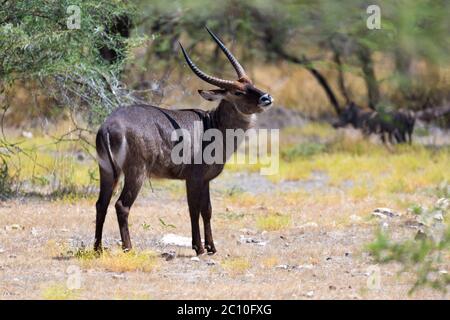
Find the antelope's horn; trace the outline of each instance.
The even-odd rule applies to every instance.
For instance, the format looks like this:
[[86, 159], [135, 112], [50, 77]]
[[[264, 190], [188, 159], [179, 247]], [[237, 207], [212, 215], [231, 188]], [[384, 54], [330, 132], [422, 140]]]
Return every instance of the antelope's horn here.
[[206, 29], [211, 36], [218, 45], [220, 47], [231, 63], [236, 71], [239, 79], [242, 78], [247, 78], [245, 71], [241, 65], [233, 55], [226, 47], [223, 43], [209, 28], [205, 26]]
[[211, 76], [200, 70], [194, 63], [190, 58], [180, 42], [179, 43], [182, 51], [186, 61], [189, 66], [194, 73], [201, 79], [215, 86], [226, 89], [233, 88], [237, 87], [234, 81], [226, 80]]

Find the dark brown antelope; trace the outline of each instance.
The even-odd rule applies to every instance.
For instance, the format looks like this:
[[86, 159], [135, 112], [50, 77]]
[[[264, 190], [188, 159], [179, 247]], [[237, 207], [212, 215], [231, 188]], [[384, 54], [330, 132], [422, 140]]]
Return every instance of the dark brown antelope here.
[[359, 129], [366, 135], [375, 134], [379, 135], [383, 143], [389, 142], [391, 143], [412, 143], [412, 133], [414, 129], [415, 119], [413, 113], [407, 110], [401, 110], [390, 112], [379, 112], [372, 110], [365, 110], [358, 106], [352, 102], [350, 102], [345, 109], [340, 112], [338, 121], [334, 122], [333, 125], [335, 128], [344, 127], [351, 124], [354, 128]]
[[[102, 230], [109, 203], [120, 176], [124, 174], [124, 186], [115, 205], [123, 249], [128, 250], [132, 248], [128, 226], [128, 218], [130, 210], [140, 190], [145, 178], [164, 178], [185, 180], [192, 233], [192, 247], [198, 255], [204, 253], [200, 232], [199, 219], [201, 214], [204, 225], [204, 233], [205, 247], [208, 253], [216, 253], [211, 230], [211, 207], [209, 182], [222, 172], [226, 159], [231, 155], [226, 145], [228, 142], [225, 138], [221, 143], [226, 152], [222, 163], [207, 164], [202, 160], [201, 164], [194, 161], [188, 163], [176, 164], [172, 161], [171, 154], [174, 144], [171, 138], [173, 131], [177, 129], [187, 130], [191, 135], [202, 134], [209, 129], [217, 129], [224, 134], [227, 129], [241, 129], [246, 130], [251, 127], [255, 114], [263, 112], [272, 105], [273, 99], [269, 94], [255, 87], [238, 61], [217, 37], [207, 29], [214, 40], [225, 54], [237, 73], [238, 79], [234, 81], [222, 79], [208, 75], [197, 67], [180, 44], [183, 55], [189, 67], [202, 80], [218, 88], [213, 90], [198, 90], [199, 94], [208, 101], [219, 100], [218, 107], [211, 111], [192, 109], [170, 110], [148, 105], [135, 105], [117, 108], [102, 124], [97, 134], [96, 143], [100, 173], [100, 192], [96, 207], [96, 228], [94, 250], [101, 250]], [[193, 145], [190, 149], [205, 148], [204, 142], [199, 145]], [[231, 153], [235, 151], [238, 143], [234, 143]], [[201, 123], [201, 126], [194, 125], [195, 122]]]

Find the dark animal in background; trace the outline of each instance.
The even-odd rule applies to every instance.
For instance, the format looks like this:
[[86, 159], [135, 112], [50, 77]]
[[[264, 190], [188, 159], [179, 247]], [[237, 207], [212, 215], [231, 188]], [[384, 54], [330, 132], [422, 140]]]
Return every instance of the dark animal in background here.
[[363, 134], [367, 135], [374, 134], [379, 135], [384, 144], [388, 141], [391, 143], [412, 143], [412, 133], [414, 129], [415, 122], [415, 118], [412, 112], [402, 110], [390, 112], [381, 112], [370, 110], [365, 110], [351, 101], [346, 108], [340, 112], [338, 121], [332, 124], [335, 128], [344, 127], [351, 124], [354, 128], [362, 130]]
[[[199, 78], [220, 89], [198, 91], [201, 96], [209, 101], [220, 100], [218, 107], [210, 112], [197, 109], [170, 110], [148, 105], [134, 105], [117, 109], [102, 124], [97, 134], [96, 143], [100, 173], [100, 192], [96, 207], [97, 212], [94, 250], [101, 250], [103, 225], [111, 197], [121, 174], [124, 174], [124, 186], [115, 205], [122, 242], [123, 249], [128, 250], [132, 247], [128, 227], [128, 218], [130, 210], [146, 177], [154, 177], [185, 180], [192, 232], [192, 247], [198, 255], [204, 253], [200, 235], [199, 218], [201, 214], [204, 225], [205, 247], [209, 254], [216, 252], [211, 229], [211, 217], [212, 211], [210, 197], [209, 182], [222, 172], [226, 160], [231, 154], [224, 153], [224, 163], [207, 164], [203, 162], [199, 164], [175, 164], [171, 158], [171, 152], [175, 143], [171, 139], [172, 132], [176, 129], [185, 129], [194, 137], [194, 122], [199, 121], [202, 125], [199, 134], [203, 134], [207, 129], [214, 128], [220, 130], [223, 134], [222, 146], [228, 151], [225, 133], [226, 129], [247, 129], [252, 126], [255, 114], [265, 111], [272, 105], [273, 98], [267, 93], [255, 87], [240, 64], [219, 39], [208, 29], [209, 33], [228, 58], [237, 73], [238, 81], [225, 80], [207, 75], [196, 66], [182, 47], [181, 48], [188, 65]], [[191, 145], [191, 149], [203, 150], [206, 145], [198, 146]], [[236, 150], [237, 146], [234, 142], [232, 153]]]

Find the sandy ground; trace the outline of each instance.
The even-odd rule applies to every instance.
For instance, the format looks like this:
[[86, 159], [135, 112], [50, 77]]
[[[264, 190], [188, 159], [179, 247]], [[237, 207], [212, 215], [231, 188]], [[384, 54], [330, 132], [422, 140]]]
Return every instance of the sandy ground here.
[[[87, 267], [70, 253], [84, 246], [92, 247], [95, 217], [94, 199], [71, 202], [65, 201], [24, 200], [14, 199], [0, 204], [0, 299], [37, 299], [54, 297], [48, 293], [55, 291], [57, 296], [63, 294], [72, 273], [79, 270], [80, 288], [67, 297], [83, 299], [341, 299], [446, 299], [450, 296], [426, 289], [421, 290], [410, 296], [408, 291], [412, 283], [411, 275], [398, 276], [394, 265], [375, 266], [369, 254], [364, 251], [364, 246], [372, 240], [379, 223], [376, 219], [369, 219], [371, 210], [379, 204], [370, 198], [354, 203], [343, 197], [328, 201], [306, 196], [299, 198], [282, 196], [273, 185], [268, 184], [265, 191], [263, 181], [255, 181], [249, 176], [224, 174], [213, 188], [213, 232], [218, 252], [215, 256], [205, 255], [193, 260], [194, 252], [188, 248], [167, 246], [161, 243], [162, 236], [171, 233], [190, 238], [190, 225], [183, 185], [156, 186], [154, 191], [144, 190], [133, 207], [130, 217], [132, 243], [137, 251], [150, 250], [157, 254], [155, 267], [148, 271], [113, 272], [101, 267]], [[262, 230], [257, 223], [259, 217], [271, 212], [275, 208], [281, 208], [291, 217], [290, 224], [273, 231]], [[111, 204], [105, 225], [104, 244], [113, 249], [119, 245], [119, 234], [114, 209]], [[415, 231], [408, 226], [408, 215], [389, 220], [389, 227], [396, 236], [410, 235]], [[238, 184], [242, 196], [229, 196], [226, 192], [233, 189]], [[252, 196], [244, 190], [256, 184], [261, 187]], [[160, 254], [175, 251], [176, 257], [168, 261]], [[305, 191], [314, 192], [307, 183]], [[314, 187], [321, 188], [320, 182]]]

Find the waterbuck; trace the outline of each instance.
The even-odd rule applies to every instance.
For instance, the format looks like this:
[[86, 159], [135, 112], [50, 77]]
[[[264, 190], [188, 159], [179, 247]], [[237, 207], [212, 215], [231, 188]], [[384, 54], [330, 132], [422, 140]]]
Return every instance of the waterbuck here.
[[412, 134], [415, 123], [415, 118], [413, 112], [402, 110], [391, 112], [379, 112], [371, 110], [365, 110], [359, 107], [355, 103], [351, 102], [340, 112], [338, 121], [332, 124], [335, 128], [344, 127], [351, 124], [354, 128], [359, 129], [366, 135], [375, 134], [379, 135], [384, 144], [387, 140], [391, 143], [412, 143]]
[[[269, 94], [255, 87], [240, 64], [217, 36], [207, 29], [211, 36], [224, 53], [236, 71], [238, 79], [234, 81], [213, 77], [200, 70], [190, 58], [180, 43], [181, 50], [190, 69], [202, 80], [218, 88], [213, 90], [198, 90], [199, 94], [208, 101], [220, 101], [215, 110], [207, 111], [192, 109], [170, 110], [150, 105], [135, 105], [119, 108], [110, 114], [101, 126], [96, 137], [96, 145], [100, 174], [100, 192], [96, 207], [96, 226], [94, 250], [101, 251], [102, 230], [109, 203], [120, 176], [124, 174], [124, 186], [115, 205], [123, 248], [126, 252], [132, 248], [128, 226], [128, 218], [130, 210], [140, 190], [145, 178], [164, 178], [185, 180], [192, 233], [192, 247], [198, 255], [204, 253], [200, 232], [199, 219], [201, 213], [204, 226], [205, 249], [211, 254], [216, 252], [211, 231], [211, 217], [212, 211], [210, 197], [209, 182], [222, 172], [226, 159], [232, 154], [226, 153], [221, 163], [206, 164], [203, 160], [200, 164], [193, 161], [176, 165], [171, 158], [171, 152], [175, 144], [171, 137], [174, 130], [179, 129], [187, 130], [193, 137], [196, 133], [201, 135], [209, 129], [216, 129], [224, 133], [228, 129], [239, 129], [246, 130], [250, 128], [256, 114], [264, 111], [272, 105], [273, 99]], [[206, 145], [193, 146], [193, 150], [198, 149], [202, 150]], [[225, 150], [228, 142], [224, 139], [221, 143]], [[237, 143], [234, 143], [232, 152], [236, 151]], [[200, 121], [201, 126], [193, 124]]]

